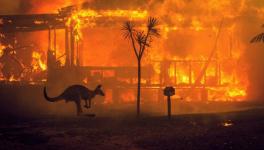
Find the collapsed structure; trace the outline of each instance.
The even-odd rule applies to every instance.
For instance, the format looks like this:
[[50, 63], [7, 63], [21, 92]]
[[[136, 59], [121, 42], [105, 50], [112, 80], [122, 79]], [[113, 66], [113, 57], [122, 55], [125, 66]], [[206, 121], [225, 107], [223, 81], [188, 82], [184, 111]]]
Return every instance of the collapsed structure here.
[[[136, 88], [137, 68], [133, 66], [125, 66], [121, 65], [115, 66], [93, 66], [82, 63], [85, 58], [82, 47], [82, 42], [89, 42], [82, 39], [82, 31], [88, 28], [111, 28], [107, 25], [121, 24], [127, 20], [131, 20], [139, 24], [146, 20], [148, 16], [147, 11], [111, 10], [104, 10], [96, 11], [88, 8], [90, 6], [85, 3], [79, 6], [72, 6], [63, 8], [56, 14], [9, 15], [4, 15], [0, 16], [1, 49], [1, 84], [13, 84], [22, 82], [26, 84], [36, 84], [41, 86], [46, 85], [54, 89], [76, 83], [88, 85], [92, 87], [99, 83], [103, 84], [106, 91], [106, 97], [104, 103], [124, 103], [134, 102], [136, 93]], [[236, 57], [232, 57], [232, 47], [228, 58], [219, 59], [216, 46], [222, 26], [217, 29], [215, 45], [208, 56], [203, 56], [199, 58], [183, 58], [175, 57], [146, 60], [142, 72], [143, 101], [158, 101], [163, 99], [162, 89], [168, 85], [172, 86], [176, 88], [176, 97], [190, 101], [195, 100], [201, 100], [206, 101], [210, 100], [215, 101], [245, 100], [247, 95], [246, 91], [247, 83], [246, 77], [240, 78], [237, 69], [239, 65]], [[44, 54], [34, 51], [34, 45], [18, 46], [16, 39], [16, 33], [35, 32], [44, 31], [48, 31], [47, 38], [48, 40], [47, 49]], [[27, 65], [23, 64], [17, 56], [18, 51], [26, 51], [26, 49], [33, 49], [27, 55], [31, 56], [31, 62]], [[63, 48], [63, 52], [58, 53], [58, 38], [62, 38], [61, 35], [63, 35], [64, 41], [64, 45], [60, 45], [60, 52]], [[162, 30], [168, 32], [176, 27], [161, 26]], [[58, 36], [58, 30], [63, 30], [63, 33]], [[199, 26], [194, 30], [200, 30]], [[124, 47], [125, 50], [131, 47]]]

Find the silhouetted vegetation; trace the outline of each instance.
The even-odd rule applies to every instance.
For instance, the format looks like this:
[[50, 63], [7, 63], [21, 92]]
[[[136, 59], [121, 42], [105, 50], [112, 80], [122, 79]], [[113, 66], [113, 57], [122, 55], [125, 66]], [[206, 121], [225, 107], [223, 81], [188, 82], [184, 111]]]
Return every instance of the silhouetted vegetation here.
[[147, 26], [147, 30], [146, 32], [142, 31], [136, 29], [135, 25], [130, 21], [125, 22], [123, 26], [124, 33], [124, 37], [127, 39], [131, 40], [132, 46], [138, 62], [138, 82], [137, 101], [137, 116], [141, 115], [140, 114], [140, 101], [141, 77], [141, 62], [146, 48], [149, 47], [150, 47], [152, 40], [153, 37], [157, 37], [160, 35], [158, 30], [157, 28], [158, 20], [155, 18], [150, 17], [148, 20]]

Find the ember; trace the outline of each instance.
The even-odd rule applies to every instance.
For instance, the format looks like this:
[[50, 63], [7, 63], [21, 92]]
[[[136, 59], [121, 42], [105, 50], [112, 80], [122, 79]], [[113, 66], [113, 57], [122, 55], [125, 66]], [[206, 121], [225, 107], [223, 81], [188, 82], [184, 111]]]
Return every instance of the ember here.
[[227, 127], [233, 126], [234, 125], [231, 120], [228, 120], [224, 122], [223, 121], [222, 126]]

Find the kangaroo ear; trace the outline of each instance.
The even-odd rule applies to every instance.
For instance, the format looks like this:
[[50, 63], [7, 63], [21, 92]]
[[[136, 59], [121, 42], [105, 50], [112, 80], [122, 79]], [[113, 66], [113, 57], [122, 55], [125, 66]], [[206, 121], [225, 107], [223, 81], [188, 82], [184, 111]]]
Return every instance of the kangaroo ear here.
[[101, 85], [99, 85], [98, 84], [97, 89], [99, 89], [103, 86]]

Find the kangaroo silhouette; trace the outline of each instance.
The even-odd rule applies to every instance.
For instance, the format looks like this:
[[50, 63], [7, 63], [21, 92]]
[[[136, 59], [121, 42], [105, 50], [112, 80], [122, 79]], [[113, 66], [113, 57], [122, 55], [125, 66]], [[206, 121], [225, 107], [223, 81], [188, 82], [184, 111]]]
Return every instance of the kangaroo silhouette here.
[[[75, 102], [77, 110], [77, 115], [80, 115], [82, 112], [81, 104], [81, 100], [82, 98], [85, 102], [84, 108], [85, 106], [87, 109], [91, 107], [91, 100], [97, 95], [105, 96], [103, 95], [105, 95], [101, 88], [103, 86], [99, 85], [93, 90], [91, 90], [81, 85], [72, 85], [65, 89], [63, 93], [56, 97], [49, 97], [47, 94], [46, 87], [44, 87], [44, 91], [43, 91], [45, 99], [50, 102], [55, 102], [59, 101], [64, 100], [67, 102], [71, 102], [69, 101]], [[88, 107], [87, 100], [89, 101], [89, 105]]]

